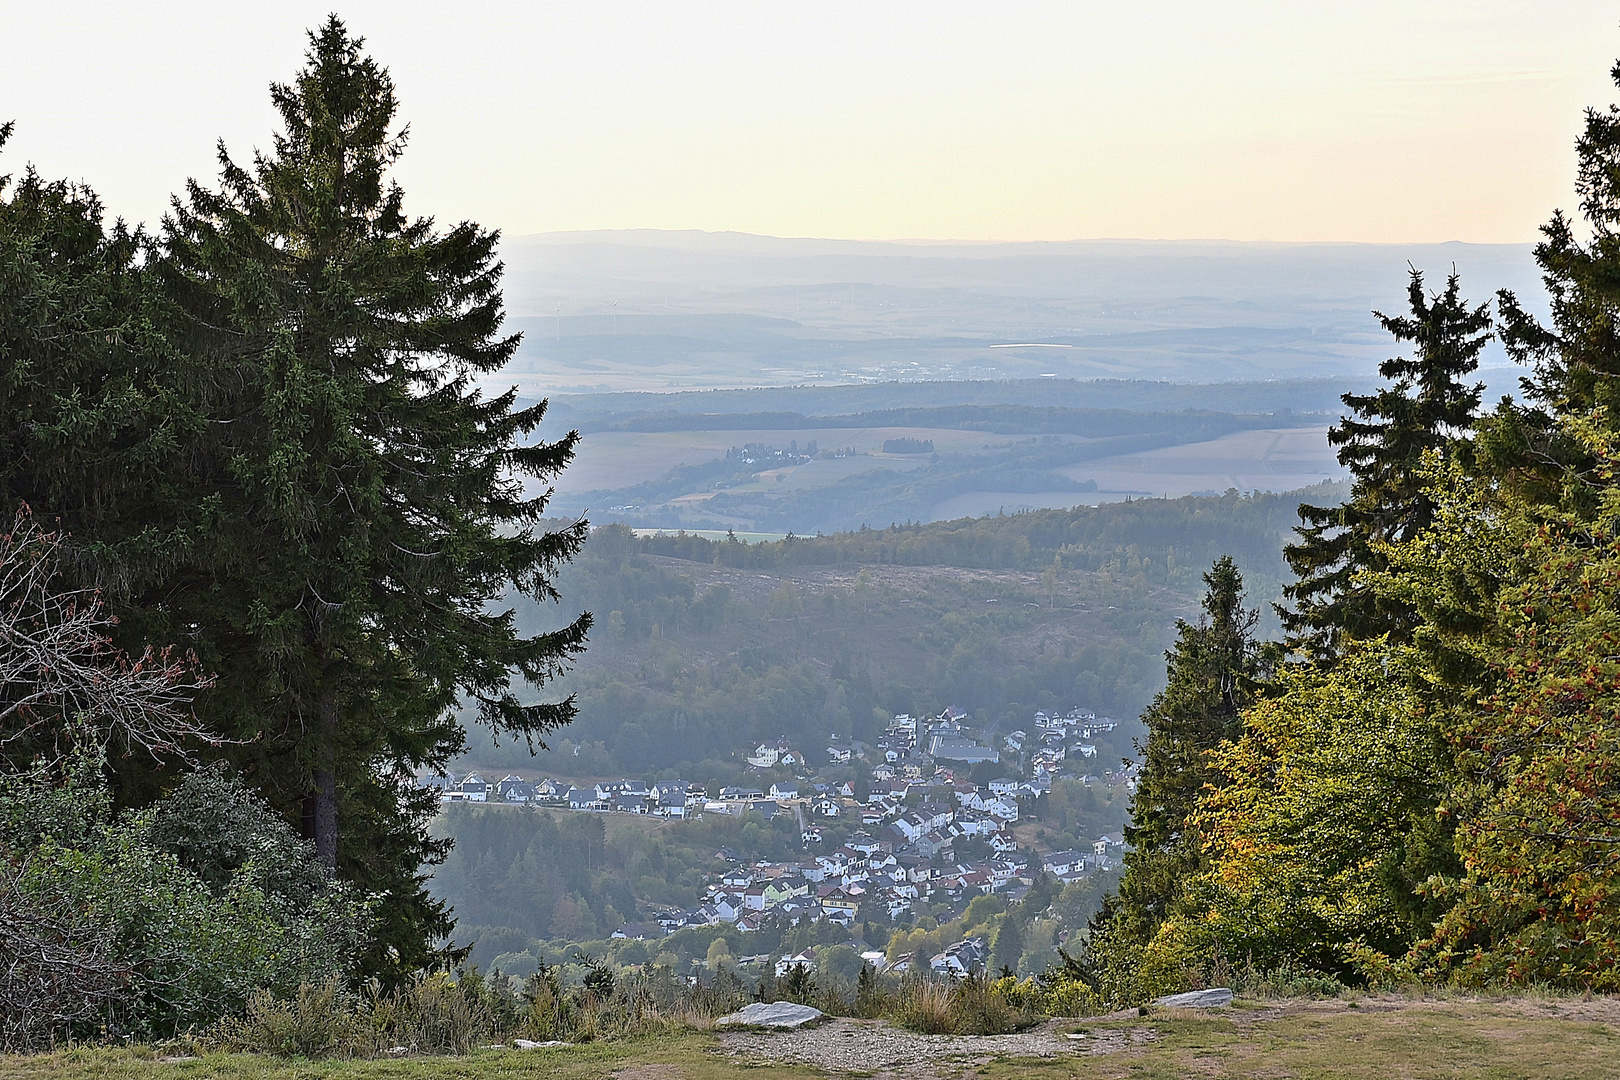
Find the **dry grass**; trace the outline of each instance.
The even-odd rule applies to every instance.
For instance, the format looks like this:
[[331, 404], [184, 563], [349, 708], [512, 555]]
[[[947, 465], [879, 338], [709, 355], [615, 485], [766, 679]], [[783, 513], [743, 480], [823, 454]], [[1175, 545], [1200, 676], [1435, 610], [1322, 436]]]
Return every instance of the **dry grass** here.
[[[1602, 1080], [1620, 1077], [1620, 999], [1377, 995], [1314, 1001], [1250, 1002], [1218, 1014], [1172, 1011], [1069, 1022], [1063, 1027], [1086, 1032], [1073, 1057], [997, 1059], [988, 1054], [891, 1071], [895, 1077], [930, 1075], [965, 1080], [1079, 1080], [1129, 1077], [1135, 1080], [1236, 1077], [1449, 1080]], [[75, 1050], [24, 1058], [0, 1058], [0, 1080], [361, 1080], [501, 1080], [536, 1077], [576, 1080], [719, 1080], [761, 1075], [757, 1060], [727, 1057], [711, 1034], [693, 1031], [668, 1036], [530, 1051], [481, 1050], [467, 1056], [345, 1061], [312, 1061], [244, 1055], [224, 1055], [167, 1063], [151, 1048]], [[802, 1080], [827, 1074], [810, 1067], [779, 1061], [768, 1068], [773, 1080]]]

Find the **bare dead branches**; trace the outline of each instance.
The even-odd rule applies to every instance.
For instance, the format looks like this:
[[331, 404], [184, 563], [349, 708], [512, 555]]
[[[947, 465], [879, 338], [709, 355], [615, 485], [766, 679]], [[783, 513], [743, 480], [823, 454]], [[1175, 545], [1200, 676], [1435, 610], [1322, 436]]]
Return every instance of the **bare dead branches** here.
[[0, 1051], [19, 1052], [46, 1048], [52, 1038], [106, 1017], [124, 995], [134, 972], [118, 957], [115, 933], [111, 925], [64, 897], [57, 902], [21, 885], [27, 865], [11, 866], [0, 861]]
[[109, 632], [116, 623], [94, 591], [59, 588], [61, 535], [41, 531], [26, 507], [18, 513], [9, 532], [0, 535], [0, 752], [24, 742], [49, 747], [70, 722], [89, 723], [103, 739], [131, 751], [184, 756], [189, 742], [220, 742], [196, 722], [186, 705], [194, 693], [212, 681], [196, 672], [195, 657], [148, 646], [138, 659], [114, 647]]

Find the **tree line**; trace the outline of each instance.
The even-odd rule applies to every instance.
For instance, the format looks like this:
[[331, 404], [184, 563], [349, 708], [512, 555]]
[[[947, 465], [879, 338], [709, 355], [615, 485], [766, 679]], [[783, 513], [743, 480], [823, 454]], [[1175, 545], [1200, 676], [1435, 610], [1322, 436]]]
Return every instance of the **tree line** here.
[[[1316, 971], [1357, 983], [1420, 982], [1616, 990], [1620, 968], [1620, 599], [1620, 349], [1615, 317], [1620, 308], [1620, 111], [1590, 111], [1578, 146], [1582, 225], [1555, 213], [1534, 253], [1550, 292], [1551, 323], [1536, 321], [1511, 291], [1476, 306], [1464, 300], [1455, 271], [1437, 293], [1413, 270], [1407, 312], [1379, 320], [1410, 353], [1383, 363], [1377, 392], [1344, 396], [1349, 413], [1329, 436], [1355, 479], [1342, 505], [1300, 507], [1302, 522], [1284, 553], [1294, 576], [1280, 609], [1284, 640], [1259, 642], [1236, 566], [1221, 558], [1207, 574], [1203, 618], [1183, 625], [1167, 661], [1168, 685], [1145, 713], [1144, 773], [1133, 803], [1126, 868], [1118, 891], [1094, 921], [1078, 974], [1107, 999], [1124, 1002], [1183, 987], [1191, 974], [1250, 961], [1264, 969]], [[1519, 397], [1481, 408], [1481, 387], [1469, 380], [1492, 337], [1529, 370]]]
[[1138, 500], [926, 523], [910, 523], [813, 536], [794, 536], [770, 543], [745, 543], [733, 537], [718, 540], [676, 531], [625, 539], [644, 553], [745, 569], [872, 565], [951, 566], [988, 569], [1043, 570], [1059, 557], [1071, 569], [1116, 573], [1142, 573], [1151, 584], [1196, 585], [1199, 568], [1226, 551], [1261, 575], [1281, 577], [1287, 572], [1276, 543], [1295, 521], [1298, 504], [1288, 496], [1265, 492], [1241, 493], [1233, 490], [1221, 495]]

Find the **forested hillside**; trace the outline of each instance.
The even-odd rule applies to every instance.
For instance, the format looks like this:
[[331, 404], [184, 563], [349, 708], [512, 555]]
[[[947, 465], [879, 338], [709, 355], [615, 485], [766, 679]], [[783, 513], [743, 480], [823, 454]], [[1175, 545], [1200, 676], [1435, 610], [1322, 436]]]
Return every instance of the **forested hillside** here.
[[579, 776], [668, 772], [690, 779], [732, 778], [741, 767], [737, 751], [760, 740], [784, 737], [817, 751], [833, 733], [870, 741], [894, 713], [933, 714], [953, 705], [986, 723], [1025, 727], [1033, 711], [1080, 706], [1131, 722], [1163, 681], [1162, 655], [1178, 619], [1194, 612], [1200, 572], [1220, 552], [1233, 551], [1248, 573], [1255, 603], [1280, 599], [1284, 570], [1280, 552], [1301, 500], [1333, 500], [1333, 489], [1297, 493], [1149, 500], [749, 544], [684, 535], [638, 537], [622, 526], [599, 527], [559, 579], [563, 607], [523, 607], [525, 626], [550, 626], [588, 607], [599, 619], [590, 650], [564, 685], [579, 696], [579, 718], [537, 759], [519, 744], [502, 751], [476, 740], [464, 764]]

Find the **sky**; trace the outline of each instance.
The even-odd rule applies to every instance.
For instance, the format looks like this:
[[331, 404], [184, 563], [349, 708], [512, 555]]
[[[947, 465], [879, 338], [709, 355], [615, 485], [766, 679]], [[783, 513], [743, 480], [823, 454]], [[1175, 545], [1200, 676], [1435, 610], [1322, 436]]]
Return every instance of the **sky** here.
[[[509, 235], [592, 229], [689, 229], [857, 239], [1055, 240], [1105, 238], [1368, 242], [1529, 242], [1554, 207], [1573, 208], [1574, 145], [1585, 107], [1620, 100], [1607, 72], [1620, 54], [1620, 4], [1582, 0], [1316, 3], [1167, 0], [1152, 3], [779, 0], [533, 2], [365, 0], [335, 7], [395, 78], [411, 145], [396, 171], [413, 212], [498, 227]], [[0, 173], [32, 163], [45, 175], [88, 181], [116, 215], [153, 222], [189, 176], [213, 182], [217, 139], [242, 161], [269, 142], [275, 123], [266, 88], [298, 71], [309, 29], [333, 10], [332, 0], [4, 3], [5, 61], [0, 67], [0, 118], [18, 124]]]

